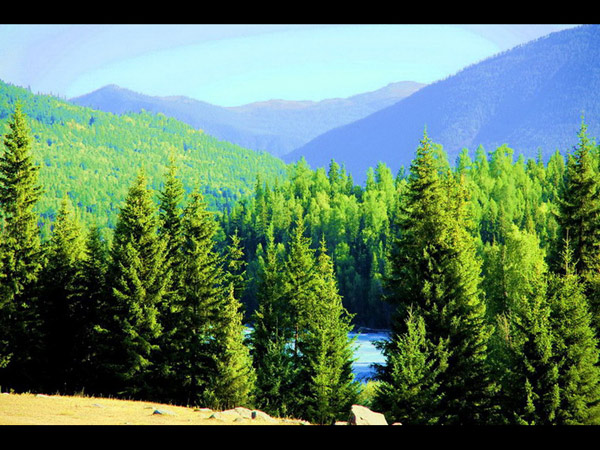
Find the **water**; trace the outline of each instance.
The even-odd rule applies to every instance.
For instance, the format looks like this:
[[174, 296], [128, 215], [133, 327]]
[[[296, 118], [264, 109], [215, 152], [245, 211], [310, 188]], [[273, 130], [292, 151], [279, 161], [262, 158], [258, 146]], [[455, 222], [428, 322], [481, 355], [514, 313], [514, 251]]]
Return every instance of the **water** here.
[[[374, 342], [380, 340], [386, 340], [389, 336], [388, 331], [374, 330], [369, 330], [363, 332], [349, 333], [349, 337], [356, 337], [355, 345], [356, 343], [355, 361], [353, 364], [353, 372], [356, 378], [362, 382], [367, 382], [369, 378], [374, 375], [374, 369], [370, 366], [375, 363], [384, 363], [385, 360], [380, 350], [375, 347]], [[251, 327], [246, 327], [245, 332], [246, 337], [251, 331]]]
[[384, 363], [385, 361], [384, 357], [380, 350], [375, 347], [374, 342], [380, 340], [386, 340], [389, 336], [388, 332], [382, 331], [368, 331], [370, 332], [356, 333], [350, 333], [350, 337], [357, 337], [356, 341], [357, 349], [355, 353], [356, 360], [353, 365], [353, 371], [356, 378], [362, 382], [367, 382], [374, 374], [374, 369], [370, 366], [374, 363]]

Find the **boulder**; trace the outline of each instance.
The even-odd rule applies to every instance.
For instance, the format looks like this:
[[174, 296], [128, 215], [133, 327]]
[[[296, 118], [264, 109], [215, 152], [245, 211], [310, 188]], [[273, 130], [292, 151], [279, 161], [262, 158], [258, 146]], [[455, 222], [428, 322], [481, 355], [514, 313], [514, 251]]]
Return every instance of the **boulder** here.
[[371, 411], [371, 410], [361, 405], [352, 405], [350, 415], [348, 421], [349, 425], [388, 425], [388, 424], [383, 414]]
[[153, 415], [174, 415], [176, 414], [168, 410], [162, 409], [155, 409], [154, 408]]

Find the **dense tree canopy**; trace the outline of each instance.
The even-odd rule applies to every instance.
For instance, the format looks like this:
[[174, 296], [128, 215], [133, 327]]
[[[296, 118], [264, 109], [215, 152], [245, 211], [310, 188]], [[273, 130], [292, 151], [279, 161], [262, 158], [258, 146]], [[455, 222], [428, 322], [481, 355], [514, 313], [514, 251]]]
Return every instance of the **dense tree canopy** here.
[[[352, 373], [354, 345], [348, 334], [355, 327], [389, 328], [391, 338], [380, 344], [386, 361], [378, 367], [374, 404], [394, 422], [426, 424], [598, 424], [599, 418], [598, 329], [600, 282], [597, 254], [600, 242], [596, 217], [600, 152], [582, 124], [578, 145], [565, 156], [558, 151], [548, 160], [518, 158], [507, 144], [491, 151], [462, 152], [455, 164], [447, 161], [444, 150], [424, 135], [410, 168], [394, 175], [383, 162], [367, 172], [365, 186], [358, 186], [336, 161], [314, 171], [303, 160], [288, 166], [286, 175], [277, 178], [275, 166], [245, 174], [250, 194], [225, 204], [205, 200], [206, 184], [189, 178], [190, 148], [207, 138], [164, 117], [145, 114], [116, 118], [100, 115], [85, 123], [100, 135], [126, 123], [141, 123], [153, 130], [117, 145], [117, 153], [155, 146], [162, 152], [161, 142], [177, 142], [180, 150], [161, 153], [160, 182], [149, 155], [146, 168], [117, 161], [137, 174], [93, 185], [98, 195], [111, 197], [126, 184], [122, 201], [110, 200], [108, 221], [98, 220], [94, 204], [84, 193], [92, 184], [80, 180], [62, 195], [54, 213], [45, 212], [46, 192], [55, 188], [48, 180], [71, 176], [68, 163], [61, 170], [43, 153], [91, 136], [80, 120], [84, 111], [49, 101], [44, 106], [28, 104], [31, 119], [17, 106], [9, 118], [0, 163], [0, 384], [4, 390], [120, 395], [221, 408], [255, 405], [275, 415], [294, 415], [322, 424], [345, 418], [361, 390]], [[75, 161], [89, 175], [87, 163], [64, 150], [55, 158]], [[47, 130], [60, 134], [44, 148], [39, 139]]]

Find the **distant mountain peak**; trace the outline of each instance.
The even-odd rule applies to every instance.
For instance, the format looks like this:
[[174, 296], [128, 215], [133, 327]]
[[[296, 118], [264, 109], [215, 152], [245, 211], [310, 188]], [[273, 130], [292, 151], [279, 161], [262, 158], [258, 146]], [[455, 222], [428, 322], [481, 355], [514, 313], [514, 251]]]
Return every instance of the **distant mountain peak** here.
[[265, 150], [275, 155], [280, 156], [306, 143], [315, 137], [329, 130], [357, 120], [394, 103], [420, 89], [422, 84], [410, 82], [390, 83], [382, 89], [353, 96], [346, 99], [330, 99], [319, 101], [297, 101], [278, 99], [255, 102], [235, 107], [223, 107], [182, 96], [159, 97], [142, 94], [111, 84], [85, 95], [71, 99], [72, 103], [118, 114], [143, 110], [165, 114], [203, 130], [209, 134], [244, 147], [259, 150]]
[[467, 148], [472, 154], [480, 145], [489, 152], [505, 144], [514, 150], [515, 156], [535, 157], [540, 150], [545, 160], [557, 150], [567, 151], [576, 143], [582, 112], [584, 112], [590, 136], [600, 135], [600, 98], [594, 94], [600, 91], [600, 25], [587, 25], [556, 32], [498, 54], [465, 68], [454, 75], [426, 86], [396, 103], [361, 119], [322, 134], [284, 157], [285, 162], [292, 162], [304, 157], [311, 167], [327, 167], [331, 159], [345, 165], [356, 181], [363, 182], [368, 167], [375, 167], [380, 161], [386, 163], [395, 173], [402, 165], [408, 170], [426, 126], [428, 136], [445, 150], [453, 166], [460, 150]]

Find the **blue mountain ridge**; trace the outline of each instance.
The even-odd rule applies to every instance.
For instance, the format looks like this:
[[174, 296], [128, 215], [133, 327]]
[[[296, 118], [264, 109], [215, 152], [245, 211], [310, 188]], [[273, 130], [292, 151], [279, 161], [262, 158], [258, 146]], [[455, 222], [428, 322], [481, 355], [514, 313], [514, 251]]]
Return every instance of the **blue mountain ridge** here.
[[315, 137], [333, 128], [355, 121], [392, 104], [420, 89], [424, 84], [408, 81], [404, 81], [390, 84], [380, 89], [346, 98], [327, 99], [318, 102], [274, 100], [253, 103], [235, 107], [223, 107], [182, 96], [156, 97], [139, 93], [114, 85], [109, 85], [88, 94], [70, 99], [71, 103], [115, 114], [146, 111], [156, 113], [161, 113], [203, 130], [209, 135], [250, 149], [266, 151], [276, 156], [280, 156], [306, 143]]
[[526, 157], [537, 157], [539, 153], [545, 159], [558, 150], [564, 153], [571, 150], [578, 140], [577, 135], [583, 120], [588, 127], [588, 135], [594, 137], [600, 135], [600, 25], [586, 25], [551, 34], [496, 55], [462, 70], [454, 75], [424, 87], [413, 94], [388, 107], [359, 120], [324, 133], [301, 147], [283, 156], [285, 162], [295, 162], [303, 156], [312, 168], [327, 167], [332, 159], [345, 166], [356, 182], [364, 183], [367, 169], [383, 161], [395, 172], [403, 165], [407, 170], [425, 131], [432, 141], [443, 146], [453, 166], [461, 149], [467, 148], [472, 156], [479, 145], [489, 152], [504, 144]]

